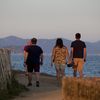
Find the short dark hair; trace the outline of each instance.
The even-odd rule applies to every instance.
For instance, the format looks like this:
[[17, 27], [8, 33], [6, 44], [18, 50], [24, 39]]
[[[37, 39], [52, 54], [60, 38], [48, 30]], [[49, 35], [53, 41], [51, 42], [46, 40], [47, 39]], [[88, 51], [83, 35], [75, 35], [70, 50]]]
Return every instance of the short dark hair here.
[[75, 36], [76, 39], [80, 39], [81, 38], [81, 34], [80, 33], [76, 33]]
[[31, 40], [32, 44], [36, 44], [37, 43], [37, 39], [36, 38], [32, 38]]
[[61, 48], [63, 47], [63, 40], [61, 38], [57, 38], [55, 48], [57, 46]]

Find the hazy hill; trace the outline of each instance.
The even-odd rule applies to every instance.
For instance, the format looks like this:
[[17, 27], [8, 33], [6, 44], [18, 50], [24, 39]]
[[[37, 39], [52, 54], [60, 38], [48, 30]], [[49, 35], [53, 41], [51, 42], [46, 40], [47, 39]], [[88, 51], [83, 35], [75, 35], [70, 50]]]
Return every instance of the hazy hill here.
[[0, 40], [0, 47], [4, 47], [13, 46], [21, 46], [26, 43], [25, 42], [26, 40], [18, 37], [12, 36], [8, 36], [10, 37], [2, 38]]
[[[15, 52], [22, 52], [23, 50], [23, 48], [26, 43], [28, 39], [23, 39], [18, 37], [12, 36], [8, 36], [10, 37], [2, 38], [0, 40], [0, 48], [4, 47], [5, 48], [13, 48]], [[52, 49], [52, 48], [55, 44], [56, 39], [39, 39], [38, 41], [38, 45], [40, 45], [43, 49], [45, 53], [50, 53]], [[91, 54], [89, 53], [93, 54], [97, 54], [100, 53], [100, 44], [99, 46], [100, 42], [99, 40], [98, 42], [90, 43], [91, 42], [86, 42], [87, 48], [88, 53]], [[70, 47], [71, 41], [66, 39], [63, 39], [64, 43], [68, 48], [70, 51]]]

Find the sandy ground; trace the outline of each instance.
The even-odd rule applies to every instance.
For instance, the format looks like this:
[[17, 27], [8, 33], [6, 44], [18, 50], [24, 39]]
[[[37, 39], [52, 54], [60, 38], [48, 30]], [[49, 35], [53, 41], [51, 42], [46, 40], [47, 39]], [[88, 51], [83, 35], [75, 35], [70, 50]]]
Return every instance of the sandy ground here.
[[[56, 79], [56, 77], [51, 76], [43, 74], [41, 74], [40, 79], [40, 87], [36, 87], [35, 84], [35, 77], [33, 73], [33, 82], [32, 80], [33, 85], [29, 87], [26, 87], [30, 90], [29, 91], [22, 93], [17, 97], [13, 100], [62, 100], [61, 89], [61, 85]], [[24, 73], [17, 73], [16, 76], [17, 80], [22, 84], [26, 86], [27, 86], [27, 75], [26, 77]]]

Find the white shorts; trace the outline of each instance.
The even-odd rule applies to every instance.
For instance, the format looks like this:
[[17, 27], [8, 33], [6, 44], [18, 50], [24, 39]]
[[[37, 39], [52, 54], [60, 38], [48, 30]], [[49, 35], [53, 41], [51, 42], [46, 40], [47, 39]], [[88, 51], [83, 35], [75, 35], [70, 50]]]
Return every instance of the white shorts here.
[[65, 70], [66, 64], [55, 64], [55, 68], [58, 70]]

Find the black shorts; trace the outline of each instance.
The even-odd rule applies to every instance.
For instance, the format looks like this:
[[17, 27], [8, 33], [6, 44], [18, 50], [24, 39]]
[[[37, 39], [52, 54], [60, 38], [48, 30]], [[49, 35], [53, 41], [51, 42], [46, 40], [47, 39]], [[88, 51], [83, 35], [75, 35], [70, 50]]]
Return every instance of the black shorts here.
[[38, 64], [28, 64], [27, 67], [27, 71], [29, 72], [33, 72], [34, 69], [34, 72], [40, 72], [40, 65]]

